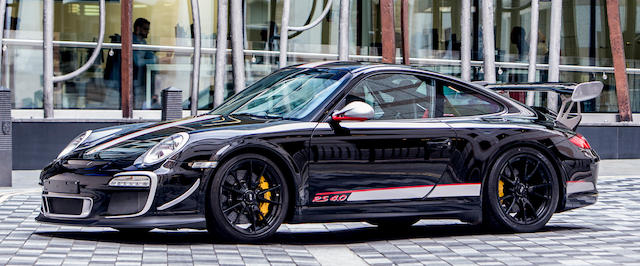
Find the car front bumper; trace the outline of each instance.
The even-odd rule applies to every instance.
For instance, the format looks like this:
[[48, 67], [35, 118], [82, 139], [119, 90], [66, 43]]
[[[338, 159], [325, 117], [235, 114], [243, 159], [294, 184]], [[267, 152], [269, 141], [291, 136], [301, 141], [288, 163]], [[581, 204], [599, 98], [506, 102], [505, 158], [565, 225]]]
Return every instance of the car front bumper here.
[[[205, 217], [198, 209], [198, 188], [200, 188], [200, 178], [180, 176], [180, 182], [176, 182], [173, 174], [158, 175], [151, 171], [130, 171], [104, 176], [90, 176], [71, 173], [63, 173], [52, 176], [44, 181], [41, 212], [35, 220], [48, 223], [125, 228], [165, 228], [169, 229], [182, 228], [206, 228]], [[148, 177], [150, 182], [147, 187], [127, 187], [110, 185], [110, 180], [122, 176], [141, 176]]]

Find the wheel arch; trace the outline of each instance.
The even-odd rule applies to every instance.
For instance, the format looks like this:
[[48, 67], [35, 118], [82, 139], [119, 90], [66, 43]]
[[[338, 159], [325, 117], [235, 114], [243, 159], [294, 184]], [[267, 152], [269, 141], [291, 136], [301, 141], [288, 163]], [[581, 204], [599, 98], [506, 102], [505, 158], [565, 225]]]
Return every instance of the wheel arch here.
[[[289, 198], [291, 203], [288, 207], [287, 212], [285, 217], [285, 221], [290, 221], [294, 214], [295, 208], [298, 204], [298, 192], [297, 188], [299, 183], [298, 180], [299, 173], [293, 165], [293, 163], [289, 162], [284, 155], [279, 152], [267, 147], [259, 145], [249, 145], [236, 148], [228, 151], [218, 157], [218, 165], [222, 165], [231, 159], [242, 154], [256, 154], [264, 156], [271, 160], [282, 172], [286, 181], [288, 182], [288, 186]], [[217, 172], [218, 167], [207, 176], [205, 191], [210, 187], [214, 177]], [[205, 199], [205, 210], [209, 200], [208, 201], [208, 195], [202, 199]]]
[[[567, 179], [559, 161], [559, 157], [558, 152], [554, 150], [555, 147], [549, 139], [549, 144], [552, 148], [551, 149], [544, 144], [539, 142], [530, 141], [520, 142], [515, 142], [504, 145], [495, 151], [491, 155], [485, 164], [484, 170], [482, 171], [483, 175], [480, 198], [481, 202], [481, 206], [484, 206], [484, 196], [486, 184], [489, 175], [498, 158], [507, 151], [513, 149], [526, 147], [534, 149], [541, 153], [550, 161], [552, 166], [558, 177], [559, 197], [558, 204], [554, 212], [563, 209], [565, 204], [566, 188], [565, 184]], [[482, 208], [484, 212], [484, 208]]]

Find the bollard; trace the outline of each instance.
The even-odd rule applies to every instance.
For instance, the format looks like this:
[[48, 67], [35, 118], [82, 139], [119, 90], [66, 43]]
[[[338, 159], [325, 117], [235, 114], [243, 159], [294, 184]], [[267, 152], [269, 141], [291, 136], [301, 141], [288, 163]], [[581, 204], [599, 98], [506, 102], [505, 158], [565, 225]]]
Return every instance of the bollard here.
[[0, 142], [0, 187], [8, 187], [12, 186], [12, 139], [11, 104], [11, 93], [10, 89], [0, 86]]
[[162, 121], [173, 120], [182, 118], [182, 90], [174, 87], [170, 87], [162, 90]]

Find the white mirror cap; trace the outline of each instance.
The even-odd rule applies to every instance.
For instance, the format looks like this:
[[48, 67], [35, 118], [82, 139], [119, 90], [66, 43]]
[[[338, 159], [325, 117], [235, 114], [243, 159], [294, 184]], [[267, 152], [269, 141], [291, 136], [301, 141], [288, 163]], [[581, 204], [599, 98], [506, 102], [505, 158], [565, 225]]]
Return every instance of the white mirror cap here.
[[580, 102], [589, 100], [593, 99], [597, 97], [601, 94], [603, 87], [603, 83], [600, 81], [591, 81], [593, 82], [588, 82], [577, 84], [571, 96], [571, 100], [575, 102]]
[[[374, 110], [369, 104], [359, 101], [355, 101], [348, 104], [343, 108], [341, 110], [334, 113], [334, 116], [341, 116], [346, 118], [354, 118], [357, 120], [368, 120], [374, 118]], [[343, 119], [348, 120], [350, 119]]]

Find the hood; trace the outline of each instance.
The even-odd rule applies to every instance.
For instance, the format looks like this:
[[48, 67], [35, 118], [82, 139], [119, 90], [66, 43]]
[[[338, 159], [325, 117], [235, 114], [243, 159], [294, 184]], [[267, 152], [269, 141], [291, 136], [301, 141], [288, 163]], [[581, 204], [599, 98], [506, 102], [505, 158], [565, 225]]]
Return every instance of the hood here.
[[237, 117], [214, 115], [203, 115], [200, 116], [165, 122], [136, 124], [127, 125], [105, 128], [93, 131], [89, 137], [70, 155], [65, 159], [101, 160], [105, 161], [124, 160], [134, 160], [156, 144], [165, 138], [176, 133], [209, 130], [217, 128], [261, 123], [262, 124], [272, 120], [253, 119], [246, 117]]

